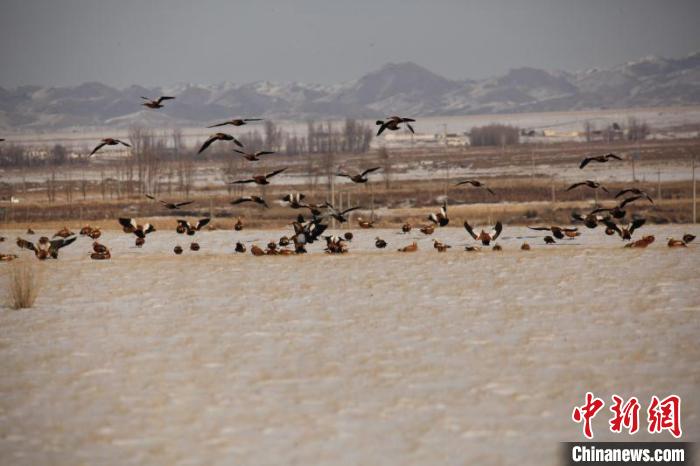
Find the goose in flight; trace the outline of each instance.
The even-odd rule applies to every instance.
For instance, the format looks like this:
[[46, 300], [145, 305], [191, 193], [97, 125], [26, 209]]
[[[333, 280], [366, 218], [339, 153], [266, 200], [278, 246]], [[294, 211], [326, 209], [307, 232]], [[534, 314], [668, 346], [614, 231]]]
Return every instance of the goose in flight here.
[[253, 176], [252, 178], [230, 182], [229, 184], [239, 184], [254, 183], [260, 185], [268, 185], [269, 183], [268, 179], [280, 173], [284, 172], [288, 168], [284, 168], [272, 172], [268, 174], [260, 175]]
[[182, 207], [193, 203], [196, 201], [187, 201], [176, 203], [168, 202], [161, 200], [158, 199], [154, 196], [147, 194], [144, 195], [151, 200], [155, 200], [162, 204], [166, 209], [173, 210], [179, 210], [181, 206]]
[[608, 230], [612, 230], [615, 234], [616, 233], [621, 237], [623, 241], [631, 240], [632, 235], [636, 229], [638, 229], [645, 224], [646, 220], [645, 218], [637, 218], [632, 221], [629, 225], [625, 226], [617, 225], [610, 220], [605, 220], [604, 222]]
[[172, 96], [161, 96], [157, 99], [155, 100], [145, 97], [140, 97], [145, 100], [147, 101], [143, 103], [142, 104], [142, 105], [152, 109], [158, 109], [163, 107], [162, 102], [166, 100], [171, 100], [176, 98]]
[[605, 163], [611, 160], [622, 160], [622, 158], [617, 155], [612, 153], [607, 154], [598, 156], [588, 157], [584, 158], [580, 163], [579, 168], [582, 169], [588, 164], [593, 161], [600, 163]]
[[606, 187], [599, 183], [595, 181], [591, 180], [586, 180], [586, 181], [575, 183], [569, 186], [566, 190], [566, 191], [570, 191], [581, 186], [585, 186], [594, 189], [602, 189], [604, 192], [609, 193], [608, 189]]
[[566, 237], [573, 238], [579, 235], [578, 228], [570, 228], [555, 226], [543, 226], [541, 227], [528, 227], [529, 229], [537, 231], [550, 231], [556, 239], [563, 239]]
[[377, 120], [375, 125], [380, 126], [376, 136], [382, 135], [380, 134], [386, 130], [395, 131], [400, 129], [400, 124], [405, 123], [407, 127], [411, 132], [411, 133], [415, 134], [414, 128], [409, 124], [416, 121], [414, 119], [396, 116], [392, 116], [382, 120]]
[[208, 126], [206, 127], [209, 128], [219, 127], [223, 126], [228, 125], [236, 126], [236, 127], [245, 125], [249, 122], [261, 121], [264, 119], [258, 118], [238, 118], [229, 120], [219, 123]]
[[498, 221], [492, 230], [489, 233], [482, 229], [478, 236], [470, 225], [466, 220], [463, 225], [471, 237], [477, 241], [481, 241], [483, 246], [488, 246], [491, 241], [495, 241], [500, 235], [502, 231], [502, 225], [500, 221]]
[[237, 139], [232, 135], [225, 133], [215, 133], [210, 136], [203, 144], [197, 153], [200, 154], [207, 149], [210, 145], [216, 141], [232, 141], [238, 146], [242, 148], [243, 144]]
[[125, 142], [118, 139], [112, 138], [104, 138], [92, 151], [89, 155], [90, 156], [94, 155], [97, 152], [104, 146], [115, 146], [120, 144], [128, 147], [132, 147], [131, 145]]
[[137, 224], [136, 220], [132, 218], [119, 218], [118, 220], [123, 229], [124, 233], [131, 233], [135, 234], [139, 238], [145, 238], [146, 235], [152, 232], [156, 231], [155, 227], [149, 223], [143, 224], [144, 225]]
[[46, 237], [41, 237], [38, 241], [36, 245], [32, 242], [21, 238], [17, 238], [17, 246], [21, 248], [30, 250], [34, 252], [36, 257], [40, 260], [45, 260], [50, 258], [57, 259], [58, 257], [58, 251], [62, 248], [71, 244], [78, 238], [74, 236], [70, 238], [59, 238], [50, 240]]
[[374, 167], [364, 171], [361, 173], [351, 175], [346, 173], [340, 172], [336, 174], [336, 176], [345, 177], [350, 179], [354, 183], [364, 183], [368, 182], [368, 174], [378, 170], [382, 167]]
[[266, 201], [262, 197], [253, 195], [254, 196], [249, 196], [241, 197], [237, 199], [230, 202], [231, 205], [236, 205], [247, 202], [251, 202], [262, 205], [266, 208], [270, 208]]
[[428, 219], [435, 224], [443, 227], [449, 224], [449, 219], [447, 215], [447, 202], [443, 200], [443, 204], [439, 212], [429, 214]]
[[638, 196], [646, 198], [649, 202], [653, 204], [653, 200], [650, 195], [646, 192], [640, 189], [636, 188], [627, 188], [618, 192], [615, 196], [615, 198], [617, 198], [626, 194], [633, 194], [634, 196]]
[[191, 223], [186, 220], [182, 219], [178, 219], [177, 222], [176, 232], [181, 234], [185, 233], [190, 236], [192, 236], [198, 231], [199, 231], [210, 222], [211, 218], [203, 218], [194, 223]]
[[271, 151], [265, 151], [247, 152], [236, 149], [234, 149], [234, 152], [241, 154], [241, 158], [242, 157], [249, 161], [260, 161], [259, 157], [263, 155], [275, 154], [275, 152]]
[[491, 194], [495, 196], [495, 192], [487, 186], [482, 182], [477, 180], [473, 180], [469, 179], [471, 180], [465, 180], [457, 183], [455, 186], [466, 185], [464, 184], [469, 184], [477, 188], [482, 188], [486, 190]]

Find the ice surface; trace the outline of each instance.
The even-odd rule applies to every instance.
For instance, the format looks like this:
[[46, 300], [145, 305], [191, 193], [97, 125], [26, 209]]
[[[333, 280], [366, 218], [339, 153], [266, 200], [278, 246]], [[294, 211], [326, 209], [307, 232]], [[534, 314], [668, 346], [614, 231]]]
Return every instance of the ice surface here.
[[[400, 464], [559, 464], [559, 441], [582, 440], [581, 427], [570, 420], [571, 410], [590, 390], [609, 403], [610, 394], [639, 397], [644, 407], [652, 394], [682, 396], [684, 440], [700, 440], [700, 351], [698, 343], [700, 300], [700, 251], [696, 245], [684, 250], [667, 249], [664, 238], [698, 230], [692, 226], [645, 226], [636, 234], [655, 234], [658, 241], [645, 250], [621, 249], [621, 241], [584, 228], [581, 239], [545, 247], [538, 232], [505, 226], [501, 252], [464, 253], [467, 236], [462, 228], [440, 228], [433, 236], [454, 246], [444, 255], [433, 251], [430, 237], [387, 230], [358, 230], [346, 256], [324, 256], [315, 245], [306, 257], [257, 257], [233, 254], [234, 242], [255, 240], [261, 246], [282, 235], [283, 231], [202, 232], [195, 238], [203, 247], [197, 254], [187, 250], [190, 238], [159, 231], [149, 237], [143, 249], [132, 248], [133, 236], [107, 231], [101, 241], [112, 249], [114, 260], [99, 262], [88, 259], [91, 240], [80, 238], [56, 261], [35, 264], [43, 272], [44, 286], [34, 309], [19, 312], [0, 307], [0, 464], [168, 464]], [[619, 439], [607, 432], [608, 405], [592, 424], [598, 441]], [[421, 249], [414, 254], [394, 252], [416, 238]], [[0, 262], [0, 285], [5, 289], [10, 264]], [[634, 440], [668, 440], [670, 436], [639, 433]], [[373, 249], [375, 235], [390, 242], [385, 251]], [[17, 251], [11, 240], [0, 244], [0, 252]], [[187, 249], [181, 257], [171, 253], [176, 242]], [[534, 247], [529, 253], [517, 249], [525, 239]], [[12, 240], [19, 232], [2, 232]]]

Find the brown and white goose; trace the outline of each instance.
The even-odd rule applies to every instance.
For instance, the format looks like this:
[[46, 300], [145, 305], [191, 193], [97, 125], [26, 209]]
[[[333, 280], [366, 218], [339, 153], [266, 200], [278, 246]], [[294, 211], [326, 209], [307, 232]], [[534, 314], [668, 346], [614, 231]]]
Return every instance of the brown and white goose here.
[[621, 237], [623, 241], [631, 240], [632, 235], [635, 230], [639, 228], [645, 224], [646, 220], [645, 218], [638, 218], [633, 220], [631, 224], [624, 226], [616, 224], [610, 220], [605, 220], [606, 229], [611, 230], [616, 233]]
[[448, 202], [444, 201], [439, 212], [429, 214], [428, 219], [435, 224], [443, 227], [449, 224], [449, 219], [447, 215], [447, 203]]
[[32, 242], [21, 238], [17, 238], [17, 246], [21, 248], [30, 250], [34, 252], [36, 257], [40, 260], [45, 260], [50, 258], [57, 259], [58, 257], [58, 251], [62, 248], [71, 244], [76, 240], [76, 236], [69, 238], [59, 238], [50, 240], [46, 237], [41, 237], [36, 245]]
[[487, 246], [489, 245], [491, 241], [495, 241], [500, 235], [502, 231], [502, 225], [500, 221], [498, 221], [492, 230], [489, 233], [482, 229], [478, 236], [466, 220], [464, 223], [464, 227], [472, 238], [478, 241], [481, 241], [482, 245]]
[[564, 239], [565, 237], [574, 238], [580, 234], [577, 228], [571, 228], [555, 226], [544, 226], [540, 227], [528, 227], [529, 229], [537, 231], [551, 231], [554, 237], [558, 239]]
[[176, 232], [181, 234], [185, 233], [190, 236], [194, 236], [197, 231], [199, 231], [212, 220], [209, 218], [203, 218], [194, 223], [191, 223], [186, 220], [182, 219], [178, 219], [177, 222]]
[[125, 233], [131, 233], [135, 234], [139, 238], [145, 238], [146, 235], [152, 232], [156, 231], [155, 227], [149, 223], [143, 224], [144, 225], [137, 224], [136, 220], [132, 218], [119, 218], [118, 220], [122, 227]]

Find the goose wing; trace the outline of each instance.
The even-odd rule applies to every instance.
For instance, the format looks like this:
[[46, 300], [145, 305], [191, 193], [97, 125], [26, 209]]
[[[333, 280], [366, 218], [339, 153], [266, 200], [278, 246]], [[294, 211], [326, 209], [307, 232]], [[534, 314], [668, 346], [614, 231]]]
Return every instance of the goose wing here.
[[466, 220], [464, 223], [464, 227], [471, 237], [476, 240], [477, 239], [477, 235], [474, 233], [473, 229], [469, 224]]

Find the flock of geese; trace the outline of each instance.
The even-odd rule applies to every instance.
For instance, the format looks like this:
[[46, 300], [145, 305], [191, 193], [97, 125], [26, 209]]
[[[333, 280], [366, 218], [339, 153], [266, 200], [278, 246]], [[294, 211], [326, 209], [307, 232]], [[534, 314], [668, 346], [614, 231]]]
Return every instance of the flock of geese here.
[[[304, 210], [306, 215], [299, 213], [290, 224], [293, 232], [267, 244], [265, 249], [253, 243], [249, 250], [254, 256], [304, 254], [312, 243], [325, 241], [324, 251], [330, 254], [347, 253], [354, 234], [347, 232], [342, 236], [324, 234], [331, 218], [342, 224], [348, 222], [348, 214], [362, 207], [356, 206], [341, 210], [328, 202], [316, 204], [307, 202], [305, 193], [291, 192], [279, 199], [292, 210]], [[597, 208], [587, 213], [571, 212], [572, 223], [580, 223], [591, 230], [602, 226], [606, 235], [618, 235], [622, 241], [629, 241], [625, 247], [644, 248], [656, 240], [652, 234], [632, 242], [633, 234], [645, 224], [646, 219], [634, 216], [627, 220], [627, 206], [636, 202], [655, 202], [648, 193], [634, 187], [621, 190], [614, 197], [619, 203], [611, 208]], [[77, 235], [65, 227], [50, 238], [41, 236], [36, 243], [23, 238], [16, 238], [18, 248], [32, 250], [39, 260], [57, 259], [59, 250], [76, 242]], [[504, 230], [500, 220], [490, 229], [477, 231], [465, 220], [463, 226], [470, 237], [478, 243], [464, 246], [466, 251], [473, 252], [489, 246], [496, 252], [503, 248], [496, 242]], [[239, 148], [233, 151], [249, 162], [259, 161], [261, 156], [275, 154], [271, 151], [246, 152], [242, 143], [232, 134], [218, 132], [208, 137], [199, 150], [199, 155], [216, 142], [231, 142]], [[574, 240], [581, 235], [579, 227], [549, 226], [530, 226], [530, 230], [548, 232], [542, 239], [545, 244], [554, 244], [561, 240]], [[147, 236], [157, 230], [151, 223], [140, 223], [134, 218], [118, 218], [124, 234], [135, 235], [135, 247], [145, 246]], [[439, 210], [427, 216], [427, 223], [415, 227], [424, 235], [432, 235], [436, 229], [449, 225], [448, 204], [445, 200]], [[78, 233], [93, 239], [91, 258], [97, 260], [111, 259], [110, 249], [96, 240], [102, 235], [100, 229], [86, 225]], [[376, 121], [378, 137], [386, 130], [397, 131], [404, 125], [412, 134], [414, 119], [397, 116]], [[193, 237], [210, 223], [210, 218], [202, 218], [193, 223], [183, 219], [176, 220], [176, 233]], [[228, 182], [232, 184], [245, 184], [268, 185], [273, 177], [284, 172], [286, 167], [271, 172]], [[357, 184], [367, 183], [371, 174], [382, 168], [372, 167], [357, 173], [337, 172], [336, 176], [346, 178]], [[583, 158], [578, 167], [583, 170], [591, 162], [604, 163], [623, 160], [617, 154], [609, 154]], [[611, 193], [606, 187], [594, 180], [585, 180], [568, 186], [567, 191], [583, 188]], [[228, 126], [240, 127], [263, 119], [257, 118], [237, 118], [207, 126], [210, 128]], [[231, 206], [250, 202], [269, 209], [267, 201], [262, 196], [250, 195], [230, 201]], [[127, 142], [112, 137], [102, 139], [89, 155], [93, 155], [106, 146], [121, 145], [131, 147]], [[458, 182], [456, 186], [468, 185], [476, 189], [482, 189], [496, 197], [496, 192], [480, 180], [469, 179]], [[154, 110], [164, 107], [163, 102], [176, 98], [172, 96], [162, 96], [157, 99], [142, 97], [145, 101], [142, 105]], [[160, 203], [167, 210], [177, 210], [195, 201], [168, 202], [146, 194], [149, 199]], [[685, 247], [696, 238], [687, 233], [682, 239], [669, 238], [667, 245], [671, 247]], [[433, 248], [439, 252], [445, 252], [453, 246], [433, 238]], [[398, 249], [401, 253], [418, 251], [418, 243], [415, 241]], [[374, 221], [360, 218], [356, 219], [361, 229], [374, 228]], [[382, 250], [388, 246], [388, 241], [376, 236], [375, 247]], [[236, 253], [245, 253], [248, 247], [240, 241], [235, 244]], [[414, 226], [407, 222], [400, 228], [403, 234], [411, 233]], [[0, 261], [9, 261], [18, 257], [14, 254], [0, 254]], [[179, 256], [185, 250], [178, 243], [172, 250]], [[199, 251], [200, 245], [193, 241], [188, 248], [192, 251]], [[239, 218], [233, 228], [237, 231], [243, 230], [243, 224]], [[519, 249], [526, 251], [532, 249], [526, 241]], [[28, 228], [27, 235], [34, 235], [33, 231]], [[6, 239], [0, 236], [0, 243]]]

